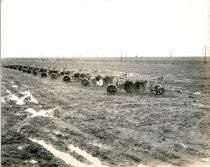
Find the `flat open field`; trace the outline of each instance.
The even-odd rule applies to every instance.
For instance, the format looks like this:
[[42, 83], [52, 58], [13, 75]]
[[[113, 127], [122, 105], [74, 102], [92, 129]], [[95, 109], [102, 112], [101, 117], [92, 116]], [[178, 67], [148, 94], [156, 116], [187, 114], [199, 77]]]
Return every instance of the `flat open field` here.
[[64, 83], [61, 78], [54, 80], [48, 77], [44, 78], [5, 68], [1, 68], [1, 126], [2, 134], [1, 167], [14, 166], [54, 167], [58, 166], [83, 167], [142, 167], [203, 166], [210, 166], [210, 65], [189, 63], [173, 64], [156, 63], [150, 64], [146, 63], [142, 63], [99, 61], [96, 62], [64, 60], [20, 59], [3, 59], [1, 65], [12, 64], [23, 64], [41, 67], [52, 67], [72, 69], [94, 70], [98, 69], [100, 72], [120, 74], [120, 72], [128, 72], [129, 75], [134, 75], [142, 79], [150, 80], [158, 78], [163, 74], [163, 85], [166, 91], [164, 95], [160, 95], [156, 96], [149, 93], [142, 95], [121, 93], [114, 95], [108, 95], [105, 88], [91, 85], [87, 87], [82, 86], [79, 82]]

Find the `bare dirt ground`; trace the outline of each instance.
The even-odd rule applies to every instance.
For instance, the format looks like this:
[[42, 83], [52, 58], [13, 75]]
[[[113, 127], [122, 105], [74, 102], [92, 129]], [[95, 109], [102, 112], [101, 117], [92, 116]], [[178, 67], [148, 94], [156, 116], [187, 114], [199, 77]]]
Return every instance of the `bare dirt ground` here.
[[[166, 92], [164, 96], [157, 96], [149, 94], [140, 95], [120, 93], [116, 95], [107, 95], [105, 88], [93, 86], [84, 87], [78, 82], [64, 83], [61, 78], [54, 80], [20, 72], [15, 70], [2, 68], [1, 89], [1, 118], [2, 140], [1, 160], [2, 166], [35, 166], [48, 167], [65, 166], [92, 167], [96, 166], [123, 167], [197, 166], [210, 166], [210, 65], [192, 65], [128, 64], [114, 64], [110, 65], [105, 63], [87, 64], [84, 63], [76, 64], [69, 62], [69, 67], [73, 68], [96, 69], [134, 73], [139, 74], [140, 77], [148, 79], [156, 78], [164, 73], [164, 79], [163, 84], [166, 88]], [[43, 66], [43, 63], [37, 61], [37, 66]], [[19, 59], [14, 64], [21, 64]], [[58, 62], [57, 67], [62, 66]]]

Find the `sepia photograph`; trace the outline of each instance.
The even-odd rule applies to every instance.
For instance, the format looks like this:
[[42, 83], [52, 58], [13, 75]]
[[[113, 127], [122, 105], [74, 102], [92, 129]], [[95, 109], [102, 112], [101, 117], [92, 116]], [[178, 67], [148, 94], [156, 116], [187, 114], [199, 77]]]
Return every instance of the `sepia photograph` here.
[[210, 0], [1, 0], [1, 162], [1, 167], [210, 167]]

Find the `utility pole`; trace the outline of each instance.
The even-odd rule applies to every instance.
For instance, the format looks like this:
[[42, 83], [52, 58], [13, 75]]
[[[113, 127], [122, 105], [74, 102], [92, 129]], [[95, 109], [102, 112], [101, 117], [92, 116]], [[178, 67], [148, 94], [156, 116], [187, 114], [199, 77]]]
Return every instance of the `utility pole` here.
[[172, 51], [170, 51], [170, 60], [172, 56]]
[[204, 59], [204, 64], [206, 64], [206, 61], [207, 49], [205, 45], [204, 54], [205, 58]]

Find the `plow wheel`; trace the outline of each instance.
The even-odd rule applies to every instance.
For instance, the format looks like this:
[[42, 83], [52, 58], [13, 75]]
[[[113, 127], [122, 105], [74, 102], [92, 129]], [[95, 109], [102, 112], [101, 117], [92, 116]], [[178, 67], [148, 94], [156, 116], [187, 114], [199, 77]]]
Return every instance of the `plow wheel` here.
[[42, 72], [41, 75], [41, 77], [47, 77], [47, 73], [46, 72]]
[[80, 75], [79, 73], [75, 73], [74, 76], [75, 79], [78, 79]]
[[133, 82], [131, 81], [126, 81], [124, 84], [124, 88], [127, 93], [133, 93], [135, 90], [135, 86]]
[[63, 77], [63, 81], [66, 82], [71, 82], [71, 80], [70, 76], [67, 75]]
[[56, 73], [52, 73], [51, 76], [52, 79], [57, 79], [57, 74]]
[[145, 82], [141, 82], [137, 81], [135, 84], [136, 92], [140, 94], [144, 94], [145, 90], [145, 85], [146, 83]]
[[60, 75], [64, 75], [64, 73], [66, 72], [62, 71], [61, 70]]
[[111, 84], [110, 83], [107, 87], [107, 93], [110, 94], [116, 94], [117, 92], [117, 87], [115, 85]]
[[81, 83], [83, 86], [88, 86], [90, 84], [88, 79], [83, 79], [82, 78]]
[[38, 75], [37, 71], [33, 71], [33, 75]]
[[162, 95], [165, 93], [165, 90], [161, 84], [156, 83], [156, 84], [151, 85], [150, 89], [151, 93], [156, 94], [154, 95], [159, 95], [157, 94]]

